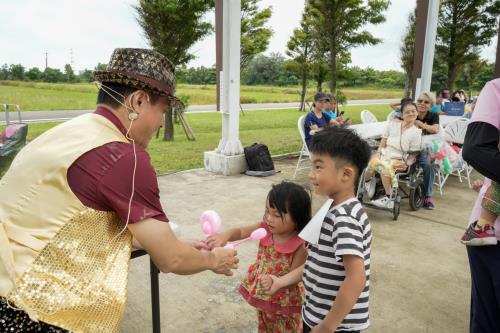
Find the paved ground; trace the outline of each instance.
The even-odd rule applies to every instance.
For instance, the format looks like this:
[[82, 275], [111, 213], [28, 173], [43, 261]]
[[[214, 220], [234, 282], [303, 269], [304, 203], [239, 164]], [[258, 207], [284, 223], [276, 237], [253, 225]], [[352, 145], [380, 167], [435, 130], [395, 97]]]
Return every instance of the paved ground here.
[[[23, 121], [30, 122], [38, 122], [61, 121], [67, 120], [82, 114], [92, 112], [95, 110], [50, 110], [46, 111], [40, 110], [42, 111], [22, 111], [22, 117]], [[274, 103], [252, 104], [242, 104], [243, 111], [278, 109], [299, 108], [299, 103], [294, 102], [292, 103]], [[398, 100], [392, 99], [381, 99], [377, 100], [357, 100], [349, 101], [347, 105], [362, 105], [387, 104]], [[193, 105], [188, 107], [187, 112], [193, 113], [210, 112], [216, 112], [216, 105]], [[11, 111], [10, 119], [16, 121], [18, 118], [17, 113], [12, 113]], [[0, 124], [5, 122], [5, 116], [2, 111], [0, 114]]]
[[[367, 209], [373, 231], [372, 266], [370, 305], [371, 325], [367, 333], [417, 332], [454, 333], [467, 332], [470, 294], [470, 280], [465, 247], [458, 242], [476, 194], [453, 176], [449, 178], [444, 195], [435, 197], [436, 211], [409, 212], [408, 202], [404, 201], [399, 221], [393, 222], [389, 213]], [[256, 178], [245, 176], [228, 177], [213, 175], [201, 170], [185, 172], [159, 177], [162, 202], [169, 218], [181, 225], [184, 237], [202, 237], [197, 218], [204, 209], [216, 209], [223, 219], [224, 227], [228, 228], [257, 222], [263, 215], [265, 199], [271, 184], [291, 177], [296, 160], [285, 160], [276, 163], [278, 174], [267, 178]], [[239, 250], [241, 265], [233, 278], [221, 277], [209, 272], [191, 276], [178, 276], [171, 274], [161, 274], [160, 281], [162, 332], [191, 332], [244, 333], [256, 331], [256, 319], [254, 309], [243, 302], [236, 291], [239, 282], [256, 253], [256, 243], [241, 246]], [[122, 332], [151, 332], [149, 269], [147, 257], [132, 260], [129, 284], [129, 297]], [[314, 210], [323, 204], [323, 198], [314, 197]], [[304, 172], [296, 181], [307, 183], [307, 176]]]

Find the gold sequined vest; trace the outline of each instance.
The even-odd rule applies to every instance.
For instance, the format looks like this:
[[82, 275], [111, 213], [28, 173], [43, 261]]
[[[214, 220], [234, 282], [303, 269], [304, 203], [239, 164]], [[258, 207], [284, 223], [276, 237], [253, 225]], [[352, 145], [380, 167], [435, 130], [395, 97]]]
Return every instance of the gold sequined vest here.
[[27, 312], [32, 320], [39, 320], [75, 332], [118, 332], [123, 315], [126, 300], [128, 268], [131, 248], [131, 236], [127, 229], [120, 233], [124, 227], [115, 213], [98, 211], [85, 207], [70, 189], [67, 179], [67, 172], [72, 163], [86, 152], [110, 142], [128, 142], [122, 133], [106, 118], [95, 114], [86, 114], [51, 129], [27, 145], [16, 157], [9, 170], [0, 181], [0, 296], [4, 297], [14, 306]]

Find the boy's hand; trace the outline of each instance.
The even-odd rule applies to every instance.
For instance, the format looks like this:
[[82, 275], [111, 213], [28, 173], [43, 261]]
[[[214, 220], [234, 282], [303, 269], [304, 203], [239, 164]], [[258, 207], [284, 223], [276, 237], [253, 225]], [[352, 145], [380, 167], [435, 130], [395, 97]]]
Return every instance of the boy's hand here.
[[220, 233], [209, 236], [205, 241], [206, 244], [209, 249], [212, 249], [216, 247], [221, 247], [225, 246], [229, 239], [229, 235], [228, 234], [223, 232], [224, 233]]
[[278, 290], [282, 288], [279, 277], [272, 275], [265, 275], [261, 277], [261, 284], [266, 293], [266, 294], [271, 295], [275, 294]]
[[316, 326], [311, 329], [311, 333], [331, 333], [335, 331], [335, 329], [331, 329], [324, 327], [324, 321], [321, 322]]
[[477, 179], [473, 182], [472, 186], [473, 190], [477, 192], [479, 192], [482, 187], [484, 183], [485, 182], [481, 179]]

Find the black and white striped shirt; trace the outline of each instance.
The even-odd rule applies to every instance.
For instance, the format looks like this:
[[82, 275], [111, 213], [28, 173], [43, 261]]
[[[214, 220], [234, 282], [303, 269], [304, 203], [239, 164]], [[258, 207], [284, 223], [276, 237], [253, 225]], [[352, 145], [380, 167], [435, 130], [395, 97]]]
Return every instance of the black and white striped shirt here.
[[364, 259], [366, 279], [365, 287], [353, 308], [336, 330], [359, 330], [366, 329], [369, 325], [368, 303], [369, 289], [371, 239], [371, 228], [366, 214], [360, 202], [353, 198], [331, 208], [324, 219], [319, 239], [318, 244], [308, 244], [308, 255], [305, 265], [303, 279], [306, 298], [302, 311], [303, 319], [308, 326], [313, 327], [320, 323], [328, 313], [334, 301], [346, 274], [342, 259], [343, 255], [355, 255]]

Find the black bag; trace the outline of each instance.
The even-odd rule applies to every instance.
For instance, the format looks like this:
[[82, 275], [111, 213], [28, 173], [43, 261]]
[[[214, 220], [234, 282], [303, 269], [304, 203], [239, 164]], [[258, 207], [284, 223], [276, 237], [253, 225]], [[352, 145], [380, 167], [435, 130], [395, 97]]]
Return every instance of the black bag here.
[[244, 152], [249, 171], [246, 172], [247, 175], [258, 176], [267, 176], [275, 174], [274, 168], [274, 164], [270, 154], [267, 146], [263, 144], [254, 143], [253, 145], [244, 148]]

